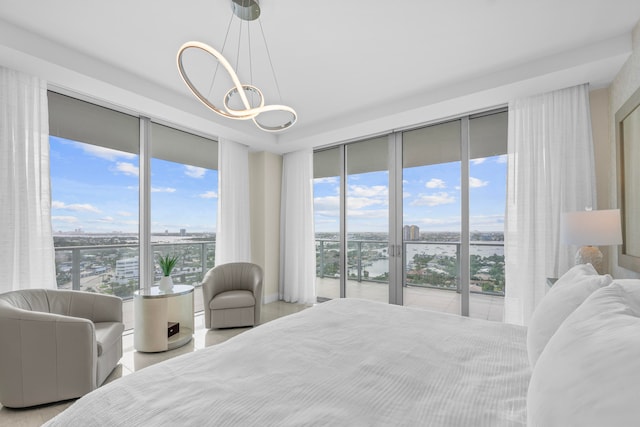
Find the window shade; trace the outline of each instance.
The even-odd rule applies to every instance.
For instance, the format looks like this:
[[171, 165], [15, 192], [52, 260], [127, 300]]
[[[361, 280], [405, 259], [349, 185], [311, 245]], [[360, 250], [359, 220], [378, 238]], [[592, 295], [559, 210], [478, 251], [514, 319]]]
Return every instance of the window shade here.
[[139, 118], [54, 92], [48, 90], [49, 114], [49, 131], [51, 135], [75, 141], [86, 143], [135, 154], [139, 154]]
[[151, 137], [152, 157], [160, 159], [204, 168], [218, 170], [218, 145], [217, 141], [199, 136], [156, 123], [152, 123], [151, 130]]

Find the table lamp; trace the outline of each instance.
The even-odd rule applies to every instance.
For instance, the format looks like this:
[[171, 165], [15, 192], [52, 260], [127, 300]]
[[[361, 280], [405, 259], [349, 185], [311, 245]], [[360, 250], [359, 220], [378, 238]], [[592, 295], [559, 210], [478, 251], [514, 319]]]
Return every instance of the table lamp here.
[[620, 209], [612, 209], [610, 210], [589, 210], [563, 213], [561, 217], [561, 222], [560, 226], [561, 234], [561, 240], [565, 243], [581, 246], [576, 254], [575, 263], [580, 264], [591, 263], [598, 272], [603, 275], [602, 266], [602, 261], [603, 257], [602, 253], [597, 246], [617, 245], [622, 244], [622, 236], [620, 214]]

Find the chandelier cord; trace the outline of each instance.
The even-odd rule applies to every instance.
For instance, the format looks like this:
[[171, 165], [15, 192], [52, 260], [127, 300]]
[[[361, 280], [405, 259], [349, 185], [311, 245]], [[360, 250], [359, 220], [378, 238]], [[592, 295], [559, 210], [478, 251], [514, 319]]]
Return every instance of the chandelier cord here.
[[[231, 26], [234, 14], [231, 14], [227, 28], [224, 41], [223, 42], [222, 51], [223, 53], [226, 46], [226, 45]], [[220, 63], [221, 62], [217, 61], [216, 66], [214, 73], [209, 90], [209, 95], [211, 95], [219, 67], [220, 67]]]
[[[249, 77], [250, 85], [254, 84], [253, 78], [252, 63], [252, 59], [251, 38], [251, 27], [247, 21], [247, 30], [248, 48], [249, 56], [248, 54], [249, 62]], [[251, 100], [251, 104], [253, 107], [254, 103], [254, 92], [250, 92]]]
[[279, 102], [282, 102], [282, 98], [279, 85], [278, 82], [275, 72], [270, 53], [264, 32], [261, 20], [258, 20], [260, 27], [267, 54], [267, 55], [271, 69], [273, 78], [275, 83], [278, 94]]

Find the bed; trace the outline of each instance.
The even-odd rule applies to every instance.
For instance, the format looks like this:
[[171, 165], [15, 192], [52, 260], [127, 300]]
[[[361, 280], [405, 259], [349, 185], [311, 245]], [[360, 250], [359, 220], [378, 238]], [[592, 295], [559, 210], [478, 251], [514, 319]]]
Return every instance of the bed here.
[[[352, 299], [333, 300], [262, 325], [217, 345], [157, 364], [103, 386], [80, 399], [45, 425], [49, 426], [246, 425], [453, 426], [506, 426], [637, 425], [640, 363], [640, 283], [611, 283], [611, 278], [582, 268], [559, 280], [537, 309], [529, 328], [404, 307]], [[621, 302], [635, 299], [626, 310], [620, 311]], [[606, 328], [625, 329], [621, 335]], [[622, 336], [618, 344], [612, 336]]]
[[526, 393], [530, 371], [526, 355], [526, 332], [522, 327], [355, 299], [339, 299], [326, 302], [300, 312], [262, 325], [220, 344], [149, 367], [111, 383], [80, 399], [64, 412], [49, 422], [48, 426], [91, 425], [411, 425], [459, 425], [520, 426], [525, 424]]

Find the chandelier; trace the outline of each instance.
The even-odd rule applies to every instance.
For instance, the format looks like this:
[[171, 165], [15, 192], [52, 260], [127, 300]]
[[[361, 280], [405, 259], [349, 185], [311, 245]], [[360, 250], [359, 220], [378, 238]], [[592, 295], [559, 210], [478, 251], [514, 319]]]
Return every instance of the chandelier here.
[[[265, 104], [265, 95], [253, 82], [253, 66], [254, 60], [251, 48], [251, 29], [253, 20], [258, 23], [263, 43], [267, 60], [279, 99], [280, 91], [259, 16], [261, 10], [256, 0], [231, 0], [232, 12], [222, 49], [219, 51], [204, 43], [196, 41], [189, 41], [181, 46], [177, 55], [177, 64], [180, 75], [191, 92], [207, 107], [216, 113], [226, 118], [238, 120], [252, 120], [259, 129], [269, 132], [278, 132], [290, 127], [297, 121], [297, 115], [294, 109], [285, 105], [273, 104]], [[223, 54], [228, 43], [234, 17], [238, 18], [238, 30], [237, 45], [228, 49], [236, 51], [235, 69]], [[238, 74], [238, 67], [242, 58], [248, 62], [249, 83], [242, 83]], [[221, 79], [226, 78], [227, 83], [220, 92], [215, 84], [216, 78]], [[240, 55], [243, 41], [247, 48], [248, 57]], [[222, 66], [227, 75], [219, 76], [218, 72]], [[243, 27], [245, 36], [243, 40]]]

